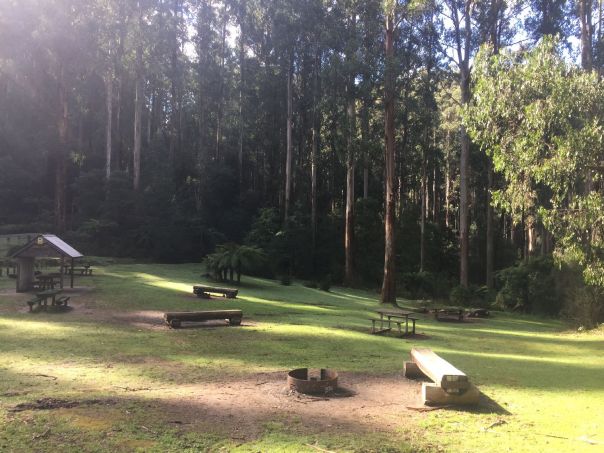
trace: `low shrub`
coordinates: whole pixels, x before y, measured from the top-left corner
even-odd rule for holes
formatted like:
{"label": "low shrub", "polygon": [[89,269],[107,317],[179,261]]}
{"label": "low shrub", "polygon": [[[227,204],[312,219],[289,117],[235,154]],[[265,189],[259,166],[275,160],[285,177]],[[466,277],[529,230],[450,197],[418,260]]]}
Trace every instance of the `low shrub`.
{"label": "low shrub", "polygon": [[280,277],[280,281],[281,285],[286,286],[290,286],[291,284],[291,279],[290,275],[286,274],[284,274]]}
{"label": "low shrub", "polygon": [[470,285],[466,287],[460,285],[453,288],[449,295],[449,300],[452,305],[459,306],[482,308],[487,308],[490,304],[489,291],[487,287],[485,286]]}
{"label": "low shrub", "polygon": [[589,286],[585,286],[575,289],[565,302],[564,308],[562,310],[562,314],[567,318],[577,327],[585,329],[592,329],[598,327],[599,322],[604,322],[604,289],[597,287]]}
{"label": "low shrub", "polygon": [[306,281],[308,282],[304,283],[304,286],[308,288],[314,289],[318,288],[318,284],[316,281],[312,280],[310,281]]}
{"label": "low shrub", "polygon": [[449,296],[449,292],[451,287],[451,283],[448,277],[444,274],[436,273],[425,272],[410,272],[402,274],[399,281],[401,290],[401,296],[411,299],[445,299]]}
{"label": "low shrub", "polygon": [[538,314],[557,315],[561,309],[564,296],[556,283],[560,276],[560,271],[556,268],[552,259],[548,257],[531,258],[528,262],[523,262],[518,265],[501,270],[496,274],[499,290],[496,297],[495,304],[499,308]]}
{"label": "low shrub", "polygon": [[323,291],[329,292],[331,287],[331,276],[328,275],[322,279],[319,285],[319,288]]}

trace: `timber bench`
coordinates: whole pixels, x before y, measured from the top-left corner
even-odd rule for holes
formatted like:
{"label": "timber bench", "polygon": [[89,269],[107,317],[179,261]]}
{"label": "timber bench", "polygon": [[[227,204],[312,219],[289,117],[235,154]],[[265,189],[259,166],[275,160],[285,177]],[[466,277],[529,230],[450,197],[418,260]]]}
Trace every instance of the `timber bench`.
{"label": "timber bench", "polygon": [[404,376],[408,378],[421,377],[427,377],[434,382],[422,382],[422,404],[447,405],[473,405],[478,403],[480,391],[468,380],[467,375],[436,354],[431,349],[423,348],[414,348],[410,351],[411,361],[404,362]]}
{"label": "timber bench", "polygon": [[214,287],[202,285],[194,285],[193,288],[193,293],[199,297],[208,299],[211,297],[209,293],[217,294],[221,294],[225,297],[231,299],[236,297],[238,293],[238,289],[217,287]]}
{"label": "timber bench", "polygon": [[211,320],[228,320],[230,326],[241,325],[242,315],[242,310],[210,310],[208,311],[186,312],[166,312],[164,315],[164,320],[170,327],[175,328],[181,327],[182,322],[201,322]]}

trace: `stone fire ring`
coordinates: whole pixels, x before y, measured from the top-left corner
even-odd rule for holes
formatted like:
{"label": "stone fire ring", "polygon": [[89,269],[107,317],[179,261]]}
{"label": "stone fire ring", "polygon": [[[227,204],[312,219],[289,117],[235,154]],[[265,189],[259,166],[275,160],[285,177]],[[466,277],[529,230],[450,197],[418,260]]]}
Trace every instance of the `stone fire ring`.
{"label": "stone fire ring", "polygon": [[320,369],[320,376],[314,377],[312,376],[309,378],[308,368],[300,368],[289,371],[287,378],[287,384],[289,388],[300,393],[309,394],[328,394],[333,392],[337,389],[338,381],[338,375],[335,370],[327,369]]}

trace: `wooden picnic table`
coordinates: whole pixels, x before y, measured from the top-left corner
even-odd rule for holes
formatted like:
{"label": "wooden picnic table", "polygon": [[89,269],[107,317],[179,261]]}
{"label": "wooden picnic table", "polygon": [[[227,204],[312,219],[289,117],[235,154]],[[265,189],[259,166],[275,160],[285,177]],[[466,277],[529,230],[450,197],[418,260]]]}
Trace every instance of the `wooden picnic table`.
{"label": "wooden picnic table", "polygon": [[456,317],[459,321],[463,321],[464,317],[465,309],[460,307],[436,307],[431,310],[434,314],[436,320],[440,320],[444,316],[452,316]]}
{"label": "wooden picnic table", "polygon": [[[415,334],[415,324],[416,318],[411,316],[415,314],[410,311],[391,309],[384,309],[377,309],[376,311],[380,316],[380,320],[373,320],[372,325],[372,333],[380,333],[392,330],[391,329],[391,323],[394,322],[398,327],[400,336],[404,336],[401,330],[403,320],[405,324],[405,330],[404,335],[409,335],[409,320],[412,320],[412,333]],[[380,331],[375,331],[375,322],[380,321]],[[387,328],[384,327],[384,323],[387,323]]]}
{"label": "wooden picnic table", "polygon": [[89,266],[84,266],[82,267],[74,267],[73,269],[70,267],[65,267],[64,273],[68,275],[71,275],[72,273],[81,275],[82,276],[91,276],[93,273],[93,269]]}
{"label": "wooden picnic table", "polygon": [[49,273],[47,274],[40,274],[36,275],[36,279],[37,279],[40,285],[41,289],[45,290],[48,289],[54,289],[56,284],[60,284],[62,288],[61,273]]}
{"label": "wooden picnic table", "polygon": [[47,305],[48,299],[51,299],[51,306],[54,306],[56,303],[56,296],[62,292],[62,290],[56,289],[49,289],[51,290],[47,290],[36,293],[36,296],[42,301],[41,303],[45,308]]}

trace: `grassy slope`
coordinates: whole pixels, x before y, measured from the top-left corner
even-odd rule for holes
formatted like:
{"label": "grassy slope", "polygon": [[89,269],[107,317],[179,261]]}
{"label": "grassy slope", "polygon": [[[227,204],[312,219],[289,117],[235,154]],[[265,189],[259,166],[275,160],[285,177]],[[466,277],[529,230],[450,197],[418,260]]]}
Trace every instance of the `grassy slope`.
{"label": "grassy slope", "polygon": [[[259,325],[237,329],[147,330],[121,324],[91,321],[81,309],[67,314],[30,314],[14,312],[20,298],[0,295],[0,393],[6,395],[0,402],[0,450],[20,445],[24,450],[53,449],[75,444],[74,450],[95,451],[162,450],[237,448],[218,432],[190,433],[184,438],[153,419],[145,408],[149,401],[122,398],[117,405],[95,407],[96,417],[89,417],[90,411],[78,409],[10,414],[5,410],[15,404],[47,396],[69,398],[116,397],[115,386],[136,388],[150,383],[185,384],[226,373],[235,377],[254,372],[283,370],[301,366],[329,366],[342,371],[381,373],[400,369],[414,342],[369,335],[367,316],[377,305],[375,294],[338,288],[328,293],[295,285],[286,288],[275,282],[246,278],[236,302],[204,301],[207,308],[238,307]],[[593,451],[595,447],[574,439],[588,435],[604,442],[604,428],[600,413],[604,403],[604,334],[600,333],[567,333],[558,322],[528,317],[500,315],[486,322],[460,325],[421,320],[419,330],[431,337],[420,345],[432,348],[470,375],[483,392],[503,408],[498,414],[445,410],[417,416],[415,426],[400,426],[401,437],[414,439],[414,449],[437,444],[450,451]],[[190,296],[191,285],[199,281],[199,265],[115,265],[103,269],[89,281],[98,288],[90,296],[98,308],[117,310],[186,310],[199,308],[200,301]],[[374,438],[357,439],[296,431],[276,418],[256,441],[236,446],[242,451],[298,451],[300,445],[316,442],[331,449],[365,450],[377,444]],[[34,439],[32,435],[43,433],[51,426],[53,434]],[[2,277],[0,287],[15,284]],[[483,429],[498,421],[506,422],[487,430]],[[37,374],[48,374],[59,378],[55,381]],[[141,425],[151,427],[148,432],[136,428]],[[28,394],[9,396],[22,389]]]}

